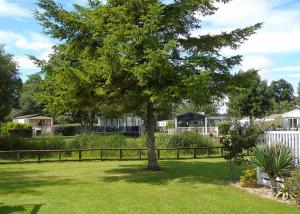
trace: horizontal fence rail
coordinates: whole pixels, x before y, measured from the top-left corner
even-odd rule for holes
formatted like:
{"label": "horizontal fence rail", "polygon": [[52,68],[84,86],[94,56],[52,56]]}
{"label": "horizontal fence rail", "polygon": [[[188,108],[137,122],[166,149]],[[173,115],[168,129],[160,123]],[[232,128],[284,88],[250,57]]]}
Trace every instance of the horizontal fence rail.
{"label": "horizontal fence rail", "polygon": [[[108,160],[147,160],[147,148],[91,148],[89,149],[81,149],[59,150],[22,150],[4,151],[0,151],[0,164],[26,163],[43,162],[72,161],[102,160],[100,161]],[[223,157],[224,153],[224,147],[220,146],[221,147],[192,147],[170,148],[160,148],[156,149],[156,155],[159,160],[174,160],[185,159],[208,158],[216,158]],[[93,153],[94,155],[92,158],[88,153]],[[128,155],[129,152],[133,152],[134,154]],[[53,157],[54,153],[57,156]],[[74,152],[76,155],[74,158]],[[7,158],[3,158],[4,155]]]}
{"label": "horizontal fence rail", "polygon": [[277,143],[281,143],[286,146],[290,148],[292,150],[295,160],[295,162],[298,166],[300,163],[300,131],[267,131],[266,133],[265,131],[264,138],[265,142],[269,144],[277,142]]}

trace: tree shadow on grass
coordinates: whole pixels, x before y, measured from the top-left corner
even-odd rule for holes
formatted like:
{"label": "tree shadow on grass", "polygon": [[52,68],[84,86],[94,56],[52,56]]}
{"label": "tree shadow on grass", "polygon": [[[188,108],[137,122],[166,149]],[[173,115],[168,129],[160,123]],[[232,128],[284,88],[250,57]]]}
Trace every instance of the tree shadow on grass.
{"label": "tree shadow on grass", "polygon": [[17,205],[12,205],[14,206],[7,205],[3,205],[3,203],[0,203],[0,213],[3,214],[17,213],[21,212],[28,211],[28,213],[33,214],[38,214],[40,209],[44,204],[35,204]]}
{"label": "tree shadow on grass", "polygon": [[[147,183],[155,185],[161,185],[169,183],[167,182],[175,181],[181,183],[187,182],[192,183],[208,183],[220,185],[226,185],[230,179],[228,164],[224,161],[220,162],[207,162],[193,161],[195,162],[187,161],[161,161],[160,164],[163,170],[156,172],[146,171],[144,165],[121,165],[117,168],[110,170],[105,171],[109,176],[101,177],[102,181],[107,182],[112,182],[123,181],[135,183]],[[239,178],[236,175],[240,173],[242,167],[238,167],[235,172],[235,178]]]}
{"label": "tree shadow on grass", "polygon": [[72,185],[75,181],[72,179],[54,176],[46,176],[42,174],[42,171],[36,170],[21,170],[16,169],[12,170],[1,170],[0,173],[1,177],[0,178],[0,194],[17,194],[15,193],[22,194],[33,194],[37,195],[42,194],[36,189],[44,186],[49,186],[58,185],[63,186],[68,185]]}

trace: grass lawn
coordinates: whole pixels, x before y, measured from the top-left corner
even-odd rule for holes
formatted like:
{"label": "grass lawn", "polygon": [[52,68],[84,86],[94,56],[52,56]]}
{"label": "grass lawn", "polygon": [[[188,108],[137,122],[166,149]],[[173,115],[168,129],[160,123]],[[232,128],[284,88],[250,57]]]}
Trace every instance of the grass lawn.
{"label": "grass lawn", "polygon": [[[0,165],[0,213],[29,213],[34,214],[38,213],[65,214],[70,213],[74,214],[79,213],[95,214],[102,213],[179,213],[276,213],[300,213],[295,207],[274,201],[263,199],[231,186],[227,182],[229,177],[227,165],[222,159],[204,159],[200,160],[178,161],[160,161],[164,170],[159,172],[149,172],[144,170],[145,162],[136,161],[112,162],[80,162],[7,165]],[[241,169],[239,169],[236,174],[237,178]]]}

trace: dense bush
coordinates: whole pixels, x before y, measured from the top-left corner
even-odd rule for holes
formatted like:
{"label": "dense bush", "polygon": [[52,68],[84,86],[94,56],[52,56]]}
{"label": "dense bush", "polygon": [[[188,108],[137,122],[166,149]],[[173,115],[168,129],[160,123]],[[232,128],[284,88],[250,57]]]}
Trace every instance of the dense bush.
{"label": "dense bush", "polygon": [[208,136],[200,135],[199,133],[193,132],[182,132],[184,133],[179,133],[172,135],[167,143],[170,147],[201,147],[216,146],[220,145],[214,139]]}
{"label": "dense bush", "polygon": [[31,126],[27,124],[23,124],[14,122],[9,122],[1,126],[1,132],[2,134],[6,134],[17,137],[28,138],[32,137],[32,128]]}
{"label": "dense bush", "polygon": [[81,130],[81,125],[79,124],[58,124],[60,125],[56,125],[53,127],[53,131],[54,135],[71,136],[73,136],[77,134],[80,134]]}
{"label": "dense bush", "polygon": [[243,175],[240,178],[240,185],[244,187],[255,187],[257,183],[256,171],[251,169],[247,169],[243,171]]}
{"label": "dense bush", "polygon": [[300,169],[296,170],[291,173],[291,177],[286,178],[284,184],[285,188],[288,192],[288,193],[292,195],[296,202],[298,207],[300,207]]}
{"label": "dense bush", "polygon": [[274,143],[270,145],[266,144],[267,143],[257,144],[253,151],[254,155],[252,162],[256,168],[257,167],[260,171],[267,173],[270,179],[272,189],[274,194],[277,193],[278,188],[277,185],[276,178],[279,177],[284,177],[287,173],[293,169],[294,165],[293,155],[291,149],[279,143]]}
{"label": "dense bush", "polygon": [[227,135],[229,134],[230,126],[230,122],[228,121],[221,121],[216,124],[218,128],[219,134],[222,135]]}

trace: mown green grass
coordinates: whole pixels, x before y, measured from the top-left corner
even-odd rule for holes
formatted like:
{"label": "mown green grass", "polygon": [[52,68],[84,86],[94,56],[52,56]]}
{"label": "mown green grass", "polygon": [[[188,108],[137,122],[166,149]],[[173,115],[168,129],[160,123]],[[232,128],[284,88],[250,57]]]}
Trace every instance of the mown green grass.
{"label": "mown green grass", "polygon": [[[204,159],[188,161],[160,161],[163,171],[151,172],[144,170],[145,162],[137,161],[115,162],[111,161],[95,162],[80,162],[29,164],[13,165],[0,165],[0,213],[36,213],[71,214],[126,213],[216,213],[295,213],[300,212],[295,207],[277,202],[260,198],[228,184],[229,175],[227,165],[222,159]],[[241,167],[236,172],[236,178],[240,175]]]}

